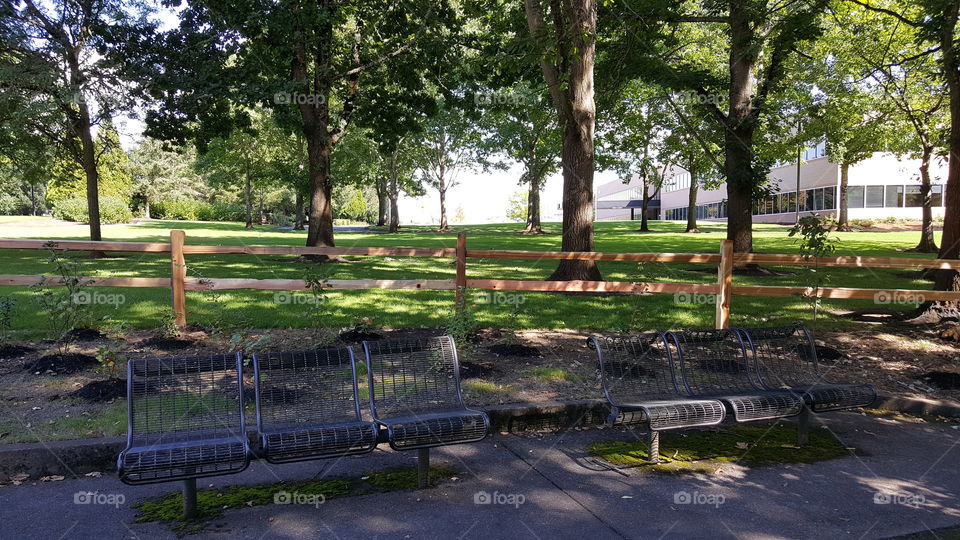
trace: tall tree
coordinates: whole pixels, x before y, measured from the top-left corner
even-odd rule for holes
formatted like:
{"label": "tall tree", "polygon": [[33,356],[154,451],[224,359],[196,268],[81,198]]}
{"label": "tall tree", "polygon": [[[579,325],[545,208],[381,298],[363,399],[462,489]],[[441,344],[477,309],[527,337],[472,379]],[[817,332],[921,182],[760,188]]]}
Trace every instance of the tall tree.
{"label": "tall tree", "polygon": [[449,231],[446,202],[447,192],[458,184],[457,176],[461,169],[472,167],[471,160],[477,152],[480,141],[479,134],[475,126],[460,108],[448,101],[442,101],[438,113],[428,120],[422,133],[417,136],[419,144],[418,159],[425,184],[435,189],[439,193],[440,217],[439,231]]}
{"label": "tall tree", "polygon": [[[594,98],[594,65],[596,60],[597,0],[564,0],[551,2],[546,7],[541,0],[525,0],[524,4],[529,32],[534,44],[536,54],[563,133],[562,142],[563,192],[562,245],[563,251],[592,251],[594,246],[594,208],[593,191],[594,169],[594,135],[596,119],[596,110]],[[602,276],[594,261],[562,260],[549,279],[556,280],[601,280]]]}
{"label": "tall tree", "polygon": [[98,160],[94,127],[111,117],[111,112],[128,106],[124,84],[117,74],[115,50],[150,27],[142,16],[143,5],[134,7],[119,0],[52,0],[48,2],[24,0],[19,2],[3,2],[0,6],[0,65],[3,92],[26,96],[30,106],[17,118],[24,124],[22,131],[40,134],[61,149],[82,168],[85,178],[91,241],[101,239],[98,185],[99,181]]}
{"label": "tall tree", "polygon": [[[636,0],[612,5],[610,15],[603,20],[623,27],[622,31],[611,30],[610,59],[630,58],[617,73],[622,77],[641,77],[675,90],[694,92],[702,106],[724,134],[724,174],[727,187],[727,238],[733,242],[735,252],[742,253],[752,251],[752,200],[765,192],[769,164],[759,157],[755,146],[760,128],[770,109],[769,99],[783,80],[788,59],[800,45],[817,37],[820,29],[819,22],[828,0],[784,3],[772,0],[726,0],[694,6],[690,3],[666,3],[653,0]],[[691,30],[677,27],[694,27],[699,35],[691,39]]]}
{"label": "tall tree", "polygon": [[161,200],[196,199],[205,198],[207,188],[202,179],[193,168],[196,157],[192,148],[167,148],[162,141],[146,137],[130,154],[130,170],[133,180],[132,194],[135,201],[143,204],[144,217],[151,218],[151,204]]}
{"label": "tall tree", "polygon": [[454,12],[444,0],[426,3],[361,0],[268,3],[191,0],[180,15],[181,26],[159,38],[141,63],[154,81],[150,89],[163,104],[148,117],[148,124],[158,137],[206,141],[244,121],[230,102],[252,105],[258,103],[297,113],[297,124],[306,142],[310,185],[308,246],[334,246],[331,165],[332,152],[353,122],[407,128],[433,107],[433,97],[425,90],[424,77],[431,69],[440,70],[450,56]]}

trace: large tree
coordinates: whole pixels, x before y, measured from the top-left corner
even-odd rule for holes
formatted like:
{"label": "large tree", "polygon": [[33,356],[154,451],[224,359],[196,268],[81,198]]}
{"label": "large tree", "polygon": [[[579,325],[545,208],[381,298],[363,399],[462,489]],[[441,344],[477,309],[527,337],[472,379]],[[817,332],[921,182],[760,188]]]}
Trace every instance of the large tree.
{"label": "large tree", "polygon": [[[524,4],[528,28],[546,85],[557,113],[562,132],[562,168],[563,172],[562,221],[562,250],[567,251],[592,251],[594,247],[594,135],[596,120],[596,109],[594,97],[594,66],[596,59],[597,21],[597,0],[566,0],[552,1],[546,6],[539,0],[525,0]],[[562,260],[549,279],[558,280],[601,280],[602,276],[594,261],[574,260]]]}
{"label": "large tree", "polygon": [[206,195],[207,187],[202,178],[194,169],[195,153],[192,148],[166,147],[162,141],[146,137],[131,152],[129,158],[130,173],[133,179],[132,195],[135,203],[143,205],[144,218],[151,218],[151,204],[163,200],[194,199],[203,199]]}
{"label": "large tree", "polygon": [[692,92],[723,133],[724,175],[727,187],[727,238],[733,241],[735,253],[752,251],[752,201],[765,193],[769,163],[759,157],[755,146],[766,115],[771,112],[770,101],[782,82],[788,61],[800,45],[817,37],[820,31],[819,22],[828,0],[784,3],[772,0],[729,0],[700,4],[659,2],[655,0],[635,0],[611,5],[611,16],[603,18],[619,28],[611,32],[610,59],[621,64],[620,77],[640,77],[674,90]]}
{"label": "large tree", "polygon": [[422,132],[417,135],[418,151],[418,165],[423,174],[423,182],[437,191],[439,195],[440,215],[439,231],[449,231],[446,202],[448,191],[459,183],[457,175],[463,169],[472,167],[472,161],[480,145],[480,137],[476,126],[460,107],[448,100],[442,100],[439,111],[427,121]]}
{"label": "large tree", "polygon": [[101,240],[98,185],[99,181],[98,158],[95,135],[96,127],[111,117],[112,112],[130,106],[124,83],[119,77],[115,51],[150,27],[140,15],[143,5],[132,6],[118,0],[52,0],[45,2],[23,0],[0,3],[0,90],[4,101],[21,98],[25,106],[16,117],[20,133],[26,136],[41,136],[57,147],[83,171],[91,240]]}
{"label": "large tree", "polygon": [[297,126],[305,138],[310,185],[308,246],[334,246],[331,165],[331,155],[352,122],[392,126],[401,130],[415,122],[434,105],[432,96],[425,90],[424,77],[434,70],[440,70],[450,56],[454,12],[445,1],[419,3],[410,1],[358,0],[307,2],[300,0],[279,3],[191,0],[180,14],[180,27],[162,36],[140,63],[153,80],[151,90],[163,105],[148,116],[148,126],[157,137],[180,139],[192,138],[201,144],[242,122],[243,114],[230,103],[265,104],[276,109],[295,110]]}

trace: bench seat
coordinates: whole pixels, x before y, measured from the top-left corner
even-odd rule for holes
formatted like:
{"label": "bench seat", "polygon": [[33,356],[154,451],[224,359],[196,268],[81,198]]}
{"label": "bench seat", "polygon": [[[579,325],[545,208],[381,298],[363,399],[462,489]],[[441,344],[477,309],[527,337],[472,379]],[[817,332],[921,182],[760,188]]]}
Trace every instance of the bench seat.
{"label": "bench seat", "polygon": [[265,460],[272,463],[284,463],[308,459],[361,454],[371,451],[377,445],[378,429],[372,422],[356,421],[320,426],[275,426],[261,433],[261,449]]}

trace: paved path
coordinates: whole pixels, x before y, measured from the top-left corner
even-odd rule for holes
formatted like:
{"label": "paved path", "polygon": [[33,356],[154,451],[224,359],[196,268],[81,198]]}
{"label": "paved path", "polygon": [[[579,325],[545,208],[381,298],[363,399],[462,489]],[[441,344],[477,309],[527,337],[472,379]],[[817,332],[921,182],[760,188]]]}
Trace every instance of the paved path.
{"label": "paved path", "polygon": [[[944,527],[960,527],[960,430],[946,424],[914,424],[850,413],[837,413],[817,418],[847,444],[862,449],[865,454],[811,465],[778,466],[748,470],[730,465],[720,475],[671,477],[610,468],[583,452],[592,440],[629,439],[634,435],[623,430],[595,429],[560,434],[492,437],[482,443],[434,451],[434,462],[450,463],[462,472],[458,479],[424,491],[397,492],[329,500],[318,508],[307,505],[271,505],[226,511],[223,518],[212,523],[200,537],[223,538],[477,538],[588,539],[647,538],[880,538]],[[0,488],[0,538],[174,538],[167,525],[134,523],[133,502],[171,490],[177,485],[128,487],[111,475],[97,479],[90,478]],[[202,485],[252,484],[327,475],[352,475],[393,465],[414,463],[412,454],[378,450],[372,455],[333,462],[275,466],[256,462],[242,475],[202,481]],[[87,490],[124,495],[127,503],[118,507],[74,503],[74,493]],[[876,504],[877,492],[893,494],[891,503]],[[701,504],[680,504],[685,497]],[[486,495],[493,503],[477,504]],[[913,506],[897,503],[921,501]]]}

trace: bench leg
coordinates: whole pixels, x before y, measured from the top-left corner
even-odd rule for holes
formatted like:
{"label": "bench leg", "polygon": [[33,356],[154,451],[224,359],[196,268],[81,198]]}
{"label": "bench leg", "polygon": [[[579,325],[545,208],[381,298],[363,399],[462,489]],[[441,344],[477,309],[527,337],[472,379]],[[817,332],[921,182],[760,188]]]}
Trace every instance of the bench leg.
{"label": "bench leg", "polygon": [[797,431],[797,444],[802,447],[807,445],[809,441],[809,424],[811,413],[810,409],[805,404],[798,418]]}
{"label": "bench leg", "polygon": [[183,517],[188,520],[196,517],[197,511],[197,482],[195,478],[184,479],[182,488],[183,502]]}
{"label": "bench leg", "polygon": [[430,448],[422,448],[418,450],[417,474],[418,482],[418,487],[422,489],[428,487],[429,483],[429,456]]}
{"label": "bench leg", "polygon": [[649,434],[648,455],[648,461],[655,463],[660,463],[659,444],[660,435],[659,431],[651,430]]}

